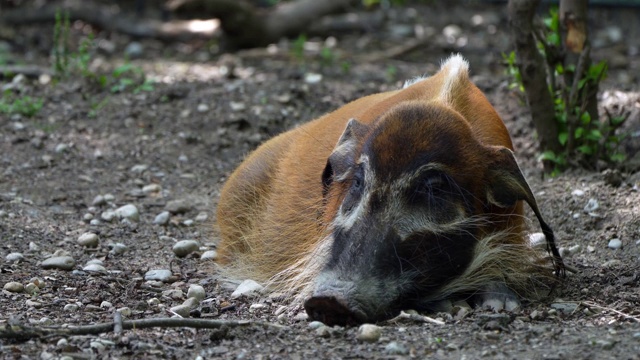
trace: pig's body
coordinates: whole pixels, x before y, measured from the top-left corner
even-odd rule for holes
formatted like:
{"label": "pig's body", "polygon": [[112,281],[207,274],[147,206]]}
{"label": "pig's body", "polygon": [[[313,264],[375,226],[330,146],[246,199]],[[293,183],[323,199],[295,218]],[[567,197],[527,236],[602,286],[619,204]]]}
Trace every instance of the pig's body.
{"label": "pig's body", "polygon": [[466,60],[453,55],[434,76],[416,81],[400,90],[377,94],[358,99],[327,115],[271,139],[250,155],[231,176],[222,191],[217,217],[221,235],[219,250],[224,268],[236,277],[266,282],[279,291],[292,292],[301,297],[310,316],[328,323],[344,323],[370,321],[388,318],[403,308],[427,308],[438,301],[455,296],[477,296],[481,302],[496,307],[518,304],[516,294],[529,297],[532,283],[550,276],[552,271],[528,245],[523,233],[522,199],[532,207],[545,233],[557,273],[562,270],[562,263],[554,244],[552,232],[541,218],[534,199],[513,158],[511,141],[504,124],[479,89],[468,80]]}

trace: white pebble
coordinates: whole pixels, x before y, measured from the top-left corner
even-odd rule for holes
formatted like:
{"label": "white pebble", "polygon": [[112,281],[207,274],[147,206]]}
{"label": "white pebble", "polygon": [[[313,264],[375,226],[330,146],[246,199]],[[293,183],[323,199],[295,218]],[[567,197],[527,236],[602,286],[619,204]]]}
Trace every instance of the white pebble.
{"label": "white pebble", "polygon": [[126,245],[121,243],[114,243],[110,252],[111,254],[118,255],[125,253],[128,249]]}
{"label": "white pebble", "polygon": [[14,252],[12,253],[7,254],[5,258],[7,262],[18,262],[22,260],[23,260],[24,257],[22,253]]}
{"label": "white pebble", "polygon": [[203,253],[200,258],[203,260],[216,260],[218,255],[216,250],[208,250]]}
{"label": "white pebble", "polygon": [[253,280],[247,279],[242,282],[231,295],[231,299],[235,299],[241,296],[253,296],[259,294],[263,290],[263,286]]}
{"label": "white pebble", "polygon": [[160,225],[165,225],[169,222],[170,216],[170,212],[167,211],[163,211],[154,218],[153,224]]}
{"label": "white pebble", "polygon": [[63,338],[62,338],[56,343],[56,347],[58,348],[62,348],[63,349],[67,347],[68,343],[67,339]]}
{"label": "white pebble", "polygon": [[581,251],[582,248],[581,245],[577,244],[578,245],[574,245],[568,248],[569,253],[572,255],[574,255]]}
{"label": "white pebble", "polygon": [[132,221],[138,221],[140,216],[139,212],[136,206],[132,204],[127,204],[115,210],[115,213],[117,217],[131,220]]}
{"label": "white pebble", "polygon": [[308,327],[312,329],[316,329],[322,326],[325,326],[322,322],[318,321],[313,321],[308,324]]}
{"label": "white pebble", "polygon": [[79,307],[77,304],[66,304],[63,309],[68,312],[74,312],[78,311]]}
{"label": "white pebble", "polygon": [[192,309],[197,308],[201,301],[193,297],[190,297],[185,300],[182,305],[188,306]]}
{"label": "white pebble", "polygon": [[191,307],[187,305],[182,304],[180,305],[174,306],[170,308],[171,311],[175,313],[184,318],[188,318],[191,310]]}
{"label": "white pebble", "polygon": [[587,251],[591,253],[593,253],[595,251],[595,247],[590,245],[588,246],[587,247]]}
{"label": "white pebble", "polygon": [[136,164],[138,165],[134,165],[130,170],[132,172],[139,174],[141,174],[148,169],[149,166],[144,164]]}
{"label": "white pebble", "polygon": [[146,301],[149,306],[156,306],[160,304],[161,303],[159,299],[154,297]]}
{"label": "white pebble", "polygon": [[19,293],[23,291],[24,290],[24,286],[21,283],[12,281],[5,284],[3,287],[4,290],[15,293]]}
{"label": "white pebble", "polygon": [[321,74],[313,73],[306,73],[304,76],[304,82],[308,84],[315,84],[320,82],[321,80],[322,82],[322,76]]}
{"label": "white pebble", "polygon": [[178,242],[174,245],[172,249],[174,253],[177,257],[184,257],[195,251],[199,250],[199,244],[197,241],[193,240],[183,240]]}
{"label": "white pebble", "polygon": [[40,246],[38,245],[34,242],[30,242],[29,245],[29,250],[32,251],[38,251],[40,250]]}
{"label": "white pebble", "polygon": [[38,277],[34,277],[30,279],[30,282],[33,283],[41,289],[45,287],[46,283],[45,284],[44,280]]}
{"label": "white pebble", "polygon": [[106,273],[107,271],[107,269],[103,266],[99,264],[91,263],[93,264],[88,264],[85,266],[84,266],[82,270],[88,272],[102,273]]}
{"label": "white pebble", "polygon": [[102,195],[98,195],[93,199],[92,204],[94,206],[99,206],[103,205],[107,203],[104,196]]}
{"label": "white pebble", "polygon": [[199,300],[200,301],[204,299],[206,295],[206,293],[204,289],[201,285],[195,284],[191,284],[193,285],[190,285],[187,293],[187,297],[190,298],[195,298]]}
{"label": "white pebble", "polygon": [[[113,211],[111,210],[107,210],[101,213],[101,219],[107,222],[111,222],[116,217],[116,213]],[[91,221],[93,222],[95,219]]]}
{"label": "white pebble", "polygon": [[615,250],[622,248],[622,241],[618,238],[614,238],[610,240],[608,244],[608,247]]}
{"label": "white pebble", "polygon": [[259,312],[267,307],[265,306],[267,305],[257,303],[255,304],[250,305],[249,310],[250,313]]}
{"label": "white pebble", "polygon": [[378,341],[380,337],[382,332],[382,328],[378,326],[371,324],[364,324],[359,327],[356,337],[358,340],[368,342],[374,342]]}
{"label": "white pebble", "polygon": [[209,106],[206,104],[202,103],[197,105],[197,111],[201,113],[203,113],[209,111]]}
{"label": "white pebble", "polygon": [[186,219],[188,220],[183,221],[183,225],[189,227],[187,226],[192,226],[194,223],[195,222],[191,219]]}
{"label": "white pebble", "polygon": [[546,238],[544,234],[540,232],[536,233],[529,234],[529,242],[531,247],[538,248],[546,248]]}
{"label": "white pebble", "polygon": [[391,355],[404,355],[408,353],[408,351],[405,346],[395,341],[392,341],[385,346],[385,352]]}
{"label": "white pebble", "polygon": [[287,309],[287,307],[283,305],[281,305],[275,310],[274,315],[279,316],[279,315],[283,315],[284,313]]}
{"label": "white pebble", "polygon": [[29,294],[34,294],[38,292],[39,291],[39,287],[35,284],[31,282],[28,283],[28,284],[24,286],[24,291]]}
{"label": "white pebble", "polygon": [[143,193],[153,193],[161,191],[162,187],[158,184],[150,184],[143,187],[142,190]]}
{"label": "white pebble", "polygon": [[246,105],[242,102],[232,102],[234,101],[230,102],[230,106],[232,111],[242,111],[246,109]]}
{"label": "white pebble", "polygon": [[68,256],[55,256],[45,260],[41,263],[41,267],[45,269],[53,269],[68,270],[72,270],[75,266],[75,261],[72,257]]}
{"label": "white pebble", "polygon": [[100,308],[104,308],[109,309],[113,307],[112,303],[108,301],[102,301],[100,305]]}
{"label": "white pebble", "polygon": [[95,233],[87,232],[79,236],[78,240],[77,241],[81,246],[93,248],[97,247],[99,243],[99,237]]}
{"label": "white pebble", "polygon": [[54,150],[57,153],[61,153],[67,151],[67,150],[69,146],[67,144],[61,143],[59,144],[57,144]]}
{"label": "white pebble", "polygon": [[129,317],[132,313],[131,309],[128,307],[122,307],[115,310],[121,314],[121,315],[125,317]]}
{"label": "white pebble", "polygon": [[170,270],[162,269],[157,269],[153,270],[150,270],[146,272],[144,277],[146,281],[151,280],[155,280],[165,282],[172,276],[172,272]]}
{"label": "white pebble", "polygon": [[209,215],[205,212],[199,212],[195,218],[195,221],[199,222],[203,222],[207,220],[208,216]]}
{"label": "white pebble", "polygon": [[104,194],[104,200],[107,202],[113,202],[115,200],[115,196],[111,194]]}
{"label": "white pebble", "polygon": [[94,215],[90,213],[85,213],[83,216],[83,221],[88,222],[94,219]]}
{"label": "white pebble", "polygon": [[584,208],[584,212],[587,213],[591,213],[599,209],[599,204],[597,200],[593,198],[590,198]]}
{"label": "white pebble", "polygon": [[93,264],[104,265],[104,262],[102,260],[95,258],[88,260],[85,265]]}
{"label": "white pebble", "polygon": [[584,195],[586,193],[583,190],[577,189],[571,192],[573,193],[570,193],[574,196],[576,196],[580,197]]}
{"label": "white pebble", "polygon": [[98,219],[93,219],[88,223],[92,226],[97,226],[101,224],[101,221]]}

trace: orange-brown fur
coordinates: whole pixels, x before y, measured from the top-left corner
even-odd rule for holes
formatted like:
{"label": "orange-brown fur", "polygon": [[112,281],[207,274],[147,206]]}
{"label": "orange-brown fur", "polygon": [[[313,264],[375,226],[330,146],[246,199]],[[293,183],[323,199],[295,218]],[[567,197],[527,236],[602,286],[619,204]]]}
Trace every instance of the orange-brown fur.
{"label": "orange-brown fur", "polygon": [[[466,69],[454,77],[448,72],[457,71],[445,65],[438,73],[403,89],[376,94],[357,99],[328,114],[269,140],[250,155],[229,178],[222,191],[217,216],[221,237],[219,246],[220,262],[235,276],[265,282],[276,280],[285,282],[302,274],[315,255],[311,255],[330,232],[330,221],[337,211],[344,189],[333,188],[330,197],[337,197],[337,201],[323,201],[321,175],[328,158],[342,133],[349,119],[354,118],[362,123],[369,124],[395,107],[412,102],[436,104],[453,110],[467,121],[475,138],[482,144],[513,148],[509,135],[501,119],[480,90],[468,80]],[[505,208],[494,207],[490,211],[493,215],[488,223],[487,234],[506,232],[510,234],[500,240],[502,244],[524,247],[522,205],[520,200],[515,207]],[[470,152],[474,162],[490,161]],[[446,84],[451,90],[443,94],[442,90]],[[469,169],[454,169],[454,171],[474,171]],[[294,289],[305,284],[294,284]]]}

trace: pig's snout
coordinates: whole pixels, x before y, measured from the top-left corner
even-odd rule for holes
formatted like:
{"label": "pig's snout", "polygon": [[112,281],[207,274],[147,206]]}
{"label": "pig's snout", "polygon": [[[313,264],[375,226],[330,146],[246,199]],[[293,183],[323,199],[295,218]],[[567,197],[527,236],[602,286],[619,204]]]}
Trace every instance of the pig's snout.
{"label": "pig's snout", "polygon": [[367,321],[367,316],[356,299],[357,296],[353,282],[337,280],[331,277],[326,278],[322,278],[317,285],[312,297],[308,298],[304,304],[305,309],[310,319],[320,321],[328,325],[354,325]]}

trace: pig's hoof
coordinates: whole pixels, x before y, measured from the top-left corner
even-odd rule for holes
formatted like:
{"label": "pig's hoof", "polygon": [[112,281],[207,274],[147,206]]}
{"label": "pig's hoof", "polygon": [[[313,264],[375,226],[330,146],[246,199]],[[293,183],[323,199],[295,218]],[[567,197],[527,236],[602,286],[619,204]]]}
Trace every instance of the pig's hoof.
{"label": "pig's hoof", "polygon": [[494,283],[485,287],[478,295],[476,303],[483,309],[494,310],[492,311],[498,312],[502,310],[513,311],[519,308],[521,304],[516,294],[504,284],[500,283]]}

